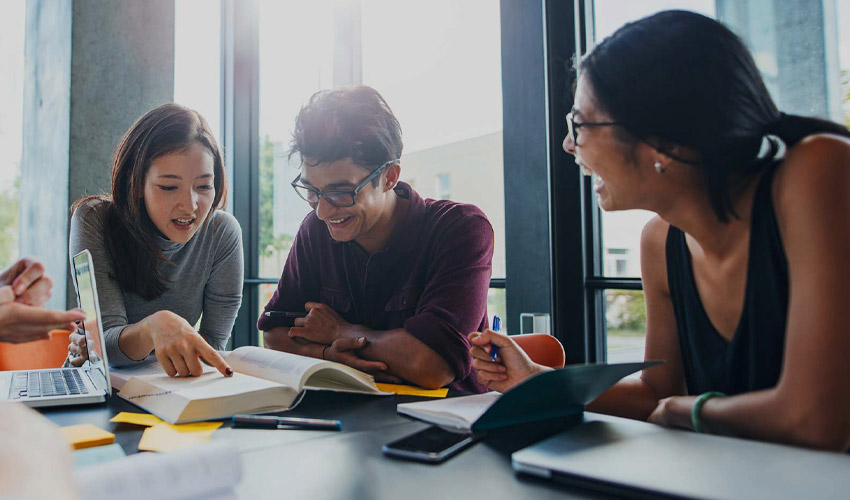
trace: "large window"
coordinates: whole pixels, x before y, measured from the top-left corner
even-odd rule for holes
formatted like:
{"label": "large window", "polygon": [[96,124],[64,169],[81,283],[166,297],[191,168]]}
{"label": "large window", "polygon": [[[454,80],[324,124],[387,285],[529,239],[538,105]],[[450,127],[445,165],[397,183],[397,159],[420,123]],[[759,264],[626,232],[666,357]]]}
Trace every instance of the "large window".
{"label": "large window", "polygon": [[[639,2],[628,0],[596,0],[593,4],[592,34],[596,41],[600,41],[627,22],[667,9],[686,9],[719,19],[736,32],[748,45],[774,99],[783,111],[823,117],[850,124],[850,17],[850,2],[830,0],[791,0],[781,3],[753,0],[646,0]],[[643,292],[639,290],[640,266],[639,243],[641,228],[654,215],[645,211],[634,210],[601,214],[599,227],[590,238],[598,238],[602,276],[591,277],[600,289],[595,298],[605,306],[604,325],[595,325],[599,337],[606,340],[605,349],[609,362],[642,360],[646,321]],[[624,283],[629,284],[631,289],[616,289]]]}
{"label": "large window", "polygon": [[287,2],[261,0],[258,7],[259,45],[259,158],[257,275],[247,276],[249,285],[259,287],[254,314],[258,314],[271,297],[300,223],[311,209],[288,185],[299,174],[300,158],[288,155],[296,113],[317,90],[362,83],[374,87],[384,96],[401,123],[403,133],[402,180],[411,184],[423,197],[444,198],[476,204],[486,213],[496,232],[496,249],[493,261],[494,288],[489,292],[489,312],[505,315],[504,189],[503,184],[499,3],[488,0],[463,1],[441,0],[426,3],[396,0]]}
{"label": "large window", "polygon": [[26,2],[22,0],[15,0],[3,4],[3,14],[0,18],[0,94],[0,268],[4,268],[13,262],[18,256],[18,222],[19,218],[18,201],[18,191],[22,150],[24,58],[24,43]]}
{"label": "large window", "polygon": [[220,143],[221,137],[221,7],[219,2],[207,0],[175,0],[175,28],[174,101],[197,111],[206,119]]}

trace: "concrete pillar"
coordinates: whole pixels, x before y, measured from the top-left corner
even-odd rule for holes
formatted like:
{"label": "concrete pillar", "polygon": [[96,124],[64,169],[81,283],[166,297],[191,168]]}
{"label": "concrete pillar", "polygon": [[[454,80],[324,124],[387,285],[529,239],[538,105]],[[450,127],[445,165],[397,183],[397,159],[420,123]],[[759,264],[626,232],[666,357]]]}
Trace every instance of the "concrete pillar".
{"label": "concrete pillar", "polygon": [[28,0],[27,11],[24,125],[21,188],[21,253],[36,255],[44,261],[55,283],[54,295],[47,307],[62,308],[75,302],[69,274],[67,249],[69,207],[79,196],[108,192],[110,187],[110,159],[120,137],[139,116],[155,106],[173,100],[174,60],[174,0],[75,0]]}

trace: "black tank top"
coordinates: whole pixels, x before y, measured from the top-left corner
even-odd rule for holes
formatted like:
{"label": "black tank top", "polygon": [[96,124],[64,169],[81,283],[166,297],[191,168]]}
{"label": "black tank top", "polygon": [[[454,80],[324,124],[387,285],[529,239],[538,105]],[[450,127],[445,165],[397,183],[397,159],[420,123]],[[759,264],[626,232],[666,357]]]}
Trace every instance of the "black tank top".
{"label": "black tank top", "polygon": [[676,320],[684,370],[689,394],[698,394],[710,391],[720,391],[730,395],[774,387],[778,382],[783,360],[788,298],[788,277],[787,262],[774,211],[771,189],[775,169],[771,168],[759,181],[753,201],[745,299],[742,315],[731,342],[727,342],[712,325],[704,309],[695,284],[690,253],[687,247],[684,233],[672,225],[669,229],[666,242],[668,283]]}

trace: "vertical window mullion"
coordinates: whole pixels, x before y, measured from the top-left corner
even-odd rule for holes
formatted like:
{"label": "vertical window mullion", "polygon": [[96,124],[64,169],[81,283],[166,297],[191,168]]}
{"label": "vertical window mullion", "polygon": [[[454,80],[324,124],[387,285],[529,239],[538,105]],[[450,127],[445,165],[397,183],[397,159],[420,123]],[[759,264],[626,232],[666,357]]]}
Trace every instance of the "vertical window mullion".
{"label": "vertical window mullion", "polygon": [[[231,185],[232,209],[242,228],[245,278],[254,278],[258,273],[258,192],[259,188],[258,91],[259,59],[258,6],[257,0],[222,0],[222,105],[223,143],[228,170],[232,173],[233,184]],[[233,347],[256,344],[258,340],[257,331],[255,326],[259,295],[257,285],[245,283],[243,287],[243,299],[234,328],[232,343]]]}

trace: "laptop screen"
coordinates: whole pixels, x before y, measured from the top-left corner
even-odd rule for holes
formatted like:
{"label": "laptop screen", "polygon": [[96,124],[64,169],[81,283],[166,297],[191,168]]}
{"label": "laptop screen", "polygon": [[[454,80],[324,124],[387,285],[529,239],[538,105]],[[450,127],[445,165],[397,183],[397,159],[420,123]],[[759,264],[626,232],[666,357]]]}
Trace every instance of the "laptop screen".
{"label": "laptop screen", "polygon": [[103,383],[104,387],[98,387],[108,391],[108,383],[104,350],[102,343],[103,335],[100,330],[99,311],[97,304],[96,292],[89,253],[84,251],[73,258],[79,305],[85,311],[86,317],[82,329],[85,334],[89,360],[86,366],[91,372],[93,382],[99,386]]}

